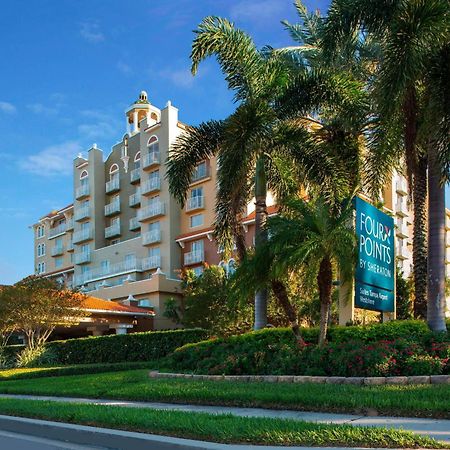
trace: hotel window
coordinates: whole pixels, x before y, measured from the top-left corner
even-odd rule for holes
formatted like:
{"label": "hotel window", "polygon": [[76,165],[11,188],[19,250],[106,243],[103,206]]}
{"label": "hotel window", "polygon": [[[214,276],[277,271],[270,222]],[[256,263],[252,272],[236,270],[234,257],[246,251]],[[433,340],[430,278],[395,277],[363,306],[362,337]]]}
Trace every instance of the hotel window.
{"label": "hotel window", "polygon": [[90,252],[90,248],[89,244],[83,244],[81,247],[81,253],[85,254],[89,254]]}
{"label": "hotel window", "polygon": [[135,169],[139,169],[140,168],[140,164],[141,154],[140,152],[137,152],[134,159],[134,167]]}
{"label": "hotel window", "polygon": [[197,165],[194,171],[192,178],[192,182],[199,180],[206,177],[207,175],[207,170],[206,161],[203,161]]}
{"label": "hotel window", "polygon": [[38,263],[37,269],[37,273],[40,274],[45,273],[46,268],[45,263],[46,262],[41,262],[43,263]]}
{"label": "hotel window", "polygon": [[159,145],[158,138],[155,136],[151,136],[153,137],[150,137],[147,144],[149,154],[150,153],[159,153]]}
{"label": "hotel window", "polygon": [[192,270],[194,273],[196,277],[198,277],[202,275],[204,270],[203,266],[200,266],[192,268]]}
{"label": "hotel window", "polygon": [[37,235],[36,234],[37,238],[41,238],[44,237],[44,226],[38,226],[36,231]]}
{"label": "hotel window", "polygon": [[62,267],[63,263],[63,259],[62,257],[59,257],[55,258],[55,268],[59,268]]}
{"label": "hotel window", "polygon": [[43,244],[38,244],[37,249],[37,256],[40,257],[45,256],[45,243],[41,243]]}
{"label": "hotel window", "polygon": [[190,217],[190,226],[191,228],[203,225],[204,221],[204,217],[203,214],[197,214]]}
{"label": "hotel window", "polygon": [[202,240],[196,240],[198,241],[193,241],[191,244],[191,251],[198,253],[196,252],[202,253],[204,250],[204,241]]}
{"label": "hotel window", "polygon": [[108,274],[109,272],[110,265],[110,261],[108,260],[102,260],[100,264],[101,268],[102,275],[103,274]]}
{"label": "hotel window", "polygon": [[113,164],[110,168],[109,172],[110,174],[110,180],[112,180],[118,177],[119,175],[119,167],[117,164]]}
{"label": "hotel window", "polygon": [[125,263],[126,269],[130,268],[132,269],[135,267],[136,263],[136,258],[135,254],[127,254],[125,257]]}

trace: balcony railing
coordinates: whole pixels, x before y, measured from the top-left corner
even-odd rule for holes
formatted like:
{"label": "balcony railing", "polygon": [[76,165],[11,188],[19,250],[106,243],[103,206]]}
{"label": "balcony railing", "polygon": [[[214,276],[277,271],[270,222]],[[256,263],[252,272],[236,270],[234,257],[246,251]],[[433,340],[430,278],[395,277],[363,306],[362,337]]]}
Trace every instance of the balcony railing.
{"label": "balcony railing", "polygon": [[105,206],[105,215],[108,216],[115,214],[120,212],[120,201],[121,200],[117,199],[106,205]]}
{"label": "balcony railing", "polygon": [[81,252],[79,253],[75,253],[74,256],[74,263],[77,264],[83,264],[91,262],[91,253],[89,252]]}
{"label": "balcony railing", "polygon": [[91,228],[87,228],[79,231],[74,232],[73,237],[73,243],[75,244],[92,239],[93,234]]}
{"label": "balcony railing", "polygon": [[199,263],[204,261],[204,251],[202,250],[195,250],[197,251],[192,251],[184,254],[184,263],[185,265],[189,265]]}
{"label": "balcony railing", "polygon": [[118,236],[121,234],[120,231],[120,220],[119,220],[112,225],[106,228],[105,229],[105,238],[110,238]]}
{"label": "balcony railing", "polygon": [[405,217],[409,215],[409,212],[407,204],[406,197],[400,197],[397,199],[396,208],[396,214],[400,216]]}
{"label": "balcony railing", "polygon": [[153,256],[145,258],[142,261],[142,270],[146,270],[155,269],[159,267],[161,267],[161,257],[159,256]]}
{"label": "balcony railing", "polygon": [[129,198],[129,206],[131,207],[135,207],[140,205],[141,203],[141,194],[140,190],[137,190],[136,193],[130,195]]}
{"label": "balcony railing", "polygon": [[75,210],[74,217],[75,221],[80,221],[90,217],[90,208],[88,207],[84,207]]}
{"label": "balcony railing", "polygon": [[160,164],[160,153],[158,152],[151,152],[145,155],[144,154],[143,163],[143,168],[145,169],[153,166],[154,165]]}
{"label": "balcony railing", "polygon": [[74,251],[74,245],[73,241],[70,241],[67,245],[67,251],[70,252]]}
{"label": "balcony railing", "polygon": [[115,276],[121,274],[132,272],[140,272],[142,268],[141,260],[130,258],[117,263],[104,266],[95,267],[91,270],[81,275],[75,276],[75,285],[79,286],[89,282],[103,279]]}
{"label": "balcony railing", "polygon": [[141,191],[143,195],[147,194],[160,190],[161,185],[161,181],[159,177],[155,177],[147,180],[141,185]]}
{"label": "balcony railing", "polygon": [[152,230],[142,234],[142,239],[143,245],[147,245],[159,242],[161,241],[161,231],[159,230]]}
{"label": "balcony railing", "polygon": [[409,194],[408,193],[408,189],[406,179],[405,180],[402,176],[401,178],[397,179],[396,184],[396,189],[397,193],[405,195]]}
{"label": "balcony railing", "polygon": [[50,228],[49,233],[49,239],[50,239],[58,235],[65,233],[67,229],[67,227],[66,223],[63,223],[53,228]]}
{"label": "balcony railing", "polygon": [[111,193],[120,190],[120,179],[117,177],[116,177],[106,183],[106,193]]}
{"label": "balcony railing", "polygon": [[191,211],[204,208],[204,196],[195,196],[197,197],[192,197],[187,199],[186,208],[187,211]]}
{"label": "balcony railing", "polygon": [[80,186],[75,190],[75,196],[77,200],[81,199],[90,195],[90,189],[89,184],[85,184]]}
{"label": "balcony railing", "polygon": [[140,168],[136,168],[136,169],[131,170],[130,175],[130,179],[132,183],[139,181],[141,177],[140,172]]}
{"label": "balcony railing", "polygon": [[400,238],[405,238],[409,236],[408,229],[408,225],[405,219],[401,220],[398,220],[397,223],[397,227],[396,232],[397,236],[402,237]]}
{"label": "balcony railing", "polygon": [[59,245],[52,247],[51,251],[51,255],[54,256],[58,256],[63,254],[64,252],[64,247],[62,245]]}
{"label": "balcony railing", "polygon": [[129,220],[129,227],[130,231],[134,231],[140,229],[141,227],[140,222],[139,222],[137,217],[134,217]]}
{"label": "balcony railing", "polygon": [[161,202],[153,204],[144,207],[140,209],[137,216],[139,221],[141,221],[155,217],[166,214],[165,213],[165,204]]}
{"label": "balcony railing", "polygon": [[73,230],[74,228],[74,219],[72,218],[68,219],[66,219],[66,230]]}

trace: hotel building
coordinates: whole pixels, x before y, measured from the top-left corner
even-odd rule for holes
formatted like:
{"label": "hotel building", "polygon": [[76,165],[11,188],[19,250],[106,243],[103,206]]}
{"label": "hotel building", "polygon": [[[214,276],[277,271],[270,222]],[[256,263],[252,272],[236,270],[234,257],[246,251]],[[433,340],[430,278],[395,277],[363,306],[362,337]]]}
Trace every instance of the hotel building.
{"label": "hotel building", "polygon": [[[151,309],[155,314],[152,327],[156,329],[172,328],[176,325],[164,316],[165,301],[170,298],[180,299],[182,295],[179,277],[180,270],[186,266],[201,274],[204,264],[233,264],[233,260],[224,263],[213,233],[217,165],[215,158],[198,162],[189,190],[185,207],[181,208],[169,192],[165,163],[171,145],[186,127],[178,119],[178,111],[169,101],[162,110],[152,105],[143,91],[125,113],[127,132],[106,157],[95,144],[87,153],[87,159],[77,155],[73,163],[73,204],[42,217],[33,227],[34,233],[35,273],[55,278],[67,286],[80,289],[98,298]],[[395,173],[384,193],[385,207],[396,219],[396,254],[399,265],[407,277],[411,272],[411,251],[412,219],[407,196],[407,185],[404,177]],[[254,207],[251,203],[242,222],[248,246],[253,245],[254,227]],[[447,273],[450,273],[450,232],[447,236]],[[273,199],[269,199],[268,214],[276,213]],[[450,211],[446,218],[446,227],[450,231]]]}

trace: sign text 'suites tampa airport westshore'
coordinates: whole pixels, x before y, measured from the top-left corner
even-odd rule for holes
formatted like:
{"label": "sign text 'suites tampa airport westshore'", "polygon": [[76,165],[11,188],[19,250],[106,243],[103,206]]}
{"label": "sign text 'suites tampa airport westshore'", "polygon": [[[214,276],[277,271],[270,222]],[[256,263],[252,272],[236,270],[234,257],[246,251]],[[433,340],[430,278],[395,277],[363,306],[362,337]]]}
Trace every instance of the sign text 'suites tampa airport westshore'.
{"label": "sign text 'suites tampa airport westshore'", "polygon": [[379,210],[370,204],[357,197],[355,201],[356,217],[356,231],[358,242],[358,255],[356,271],[355,300],[355,307],[379,311],[394,312],[395,284],[394,224],[393,218]]}

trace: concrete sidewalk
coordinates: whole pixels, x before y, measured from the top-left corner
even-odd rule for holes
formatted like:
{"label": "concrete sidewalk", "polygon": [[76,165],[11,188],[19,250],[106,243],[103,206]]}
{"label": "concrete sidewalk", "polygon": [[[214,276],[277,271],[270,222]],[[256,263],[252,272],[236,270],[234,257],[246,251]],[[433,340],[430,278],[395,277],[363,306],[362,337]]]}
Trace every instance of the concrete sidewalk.
{"label": "concrete sidewalk", "polygon": [[320,423],[343,424],[359,426],[385,427],[389,428],[402,429],[450,443],[450,420],[393,417],[383,416],[365,416],[346,414],[338,414],[283,410],[276,410],[257,408],[248,408],[213,406],[192,405],[146,402],[141,402],[114,400],[45,396],[0,394],[0,398],[39,400],[45,400],[62,402],[107,405],[123,407],[146,408],[161,410],[173,410],[193,412],[201,412],[213,414],[230,414],[238,416],[273,418],[297,420]]}

